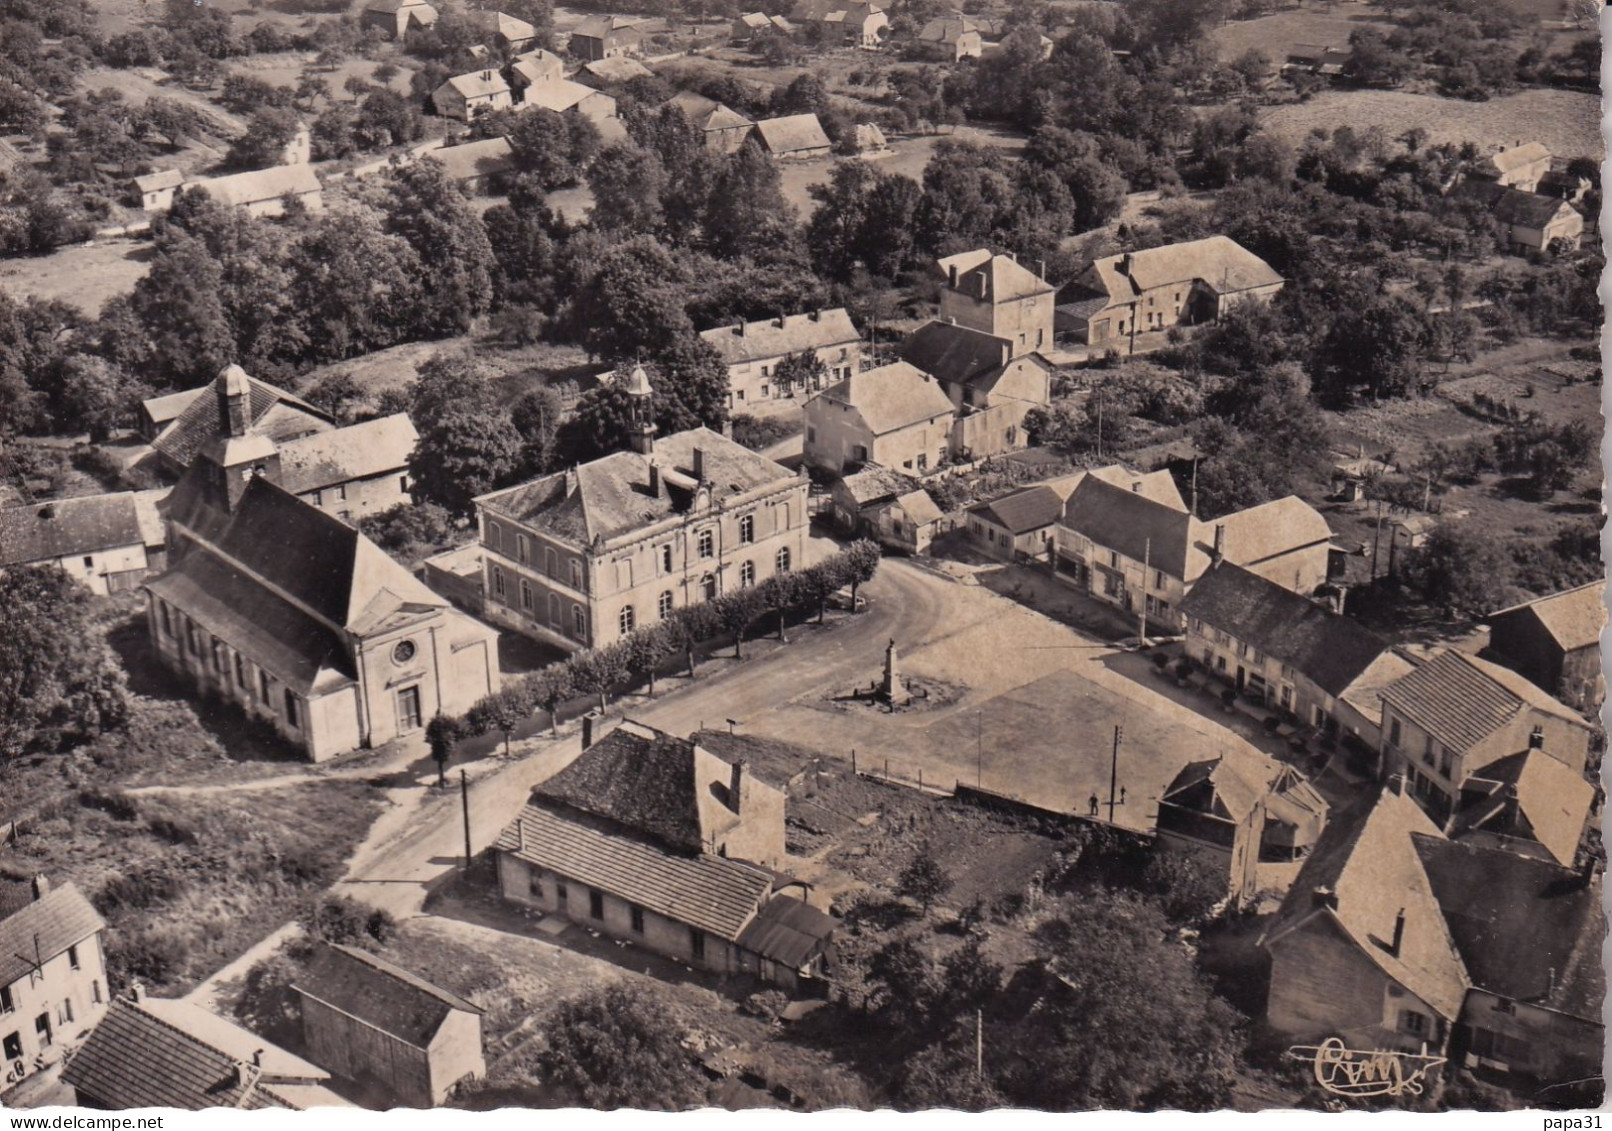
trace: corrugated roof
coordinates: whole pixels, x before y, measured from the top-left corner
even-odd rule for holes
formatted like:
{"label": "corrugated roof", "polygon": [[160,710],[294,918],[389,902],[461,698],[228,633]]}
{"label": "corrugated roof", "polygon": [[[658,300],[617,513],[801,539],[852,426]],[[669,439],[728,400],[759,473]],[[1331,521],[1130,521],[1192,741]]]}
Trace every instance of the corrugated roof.
{"label": "corrugated roof", "polygon": [[427,1049],[443,1023],[454,1010],[481,1015],[481,1008],[384,959],[347,946],[322,945],[291,987],[302,995],[318,1000],[418,1049]]}
{"label": "corrugated roof", "polygon": [[877,437],[929,419],[950,417],[954,410],[951,401],[939,384],[907,362],[897,362],[856,374],[824,390],[807,403],[808,416],[819,401],[829,404],[848,405],[859,413],[868,429]]}
{"label": "corrugated roof", "polygon": [[1517,674],[1456,649],[1446,649],[1383,690],[1382,699],[1456,753],[1464,752],[1509,723],[1531,707],[1587,728],[1583,718]]}
{"label": "corrugated roof", "polygon": [[56,560],[63,557],[86,555],[108,549],[146,544],[135,496],[132,492],[79,497],[0,509],[0,566]]}
{"label": "corrugated roof", "polygon": [[831,144],[815,113],[807,113],[762,120],[754,123],[766,149],[773,154],[781,154],[818,149],[828,150]]}
{"label": "corrugated roof", "polygon": [[903,340],[900,349],[901,359],[939,380],[964,385],[975,378],[1001,370],[1012,359],[1013,343],[1009,340],[953,323],[931,319]]}
{"label": "corrugated roof", "polygon": [[572,473],[555,473],[477,499],[493,515],[501,514],[585,546],[597,538],[610,539],[665,520],[688,509],[688,495],[663,481],[659,493],[651,493],[649,470],[651,459],[662,469],[693,477],[693,452],[699,449],[714,501],[720,501],[767,488],[782,489],[799,481],[796,473],[708,429],[698,428],[654,440],[652,458],[637,452],[618,452],[575,468]]}
{"label": "corrugated roof", "polygon": [[728,941],[735,942],[773,886],[773,874],[760,867],[713,855],[676,853],[652,842],[608,829],[595,819],[567,815],[535,802],[528,805],[499,838],[497,850],[638,905],[674,921],[696,927]]}
{"label": "corrugated roof", "polygon": [[970,508],[969,513],[983,518],[1015,535],[1020,535],[1050,526],[1057,521],[1063,511],[1064,501],[1057,491],[1045,485],[1037,485]]}
{"label": "corrugated roof", "polygon": [[717,350],[726,366],[776,358],[803,351],[861,344],[861,336],[844,307],[715,327],[702,331],[700,336]]}
{"label": "corrugated roof", "polygon": [[1503,617],[1530,617],[1536,620],[1564,652],[1597,646],[1606,623],[1605,582],[1598,580],[1581,586],[1497,611],[1484,619],[1491,624]]}
{"label": "corrugated roof", "polygon": [[1217,235],[1198,240],[1183,242],[1129,253],[1130,265],[1128,274],[1122,269],[1127,254],[1113,255],[1096,260],[1082,279],[1082,283],[1110,296],[1111,300],[1126,301],[1143,291],[1176,283],[1187,284],[1198,281],[1218,293],[1225,294],[1284,282],[1282,277],[1264,261],[1226,236]]}
{"label": "corrugated roof", "polygon": [[230,365],[207,385],[189,392],[191,399],[153,442],[154,449],[181,467],[188,467],[207,444],[227,434],[220,409],[220,399],[244,382],[247,432],[265,436],[278,443],[299,436],[333,427],[334,422],[328,414],[291,393],[246,374],[239,366]]}
{"label": "corrugated roof", "polygon": [[1341,695],[1389,647],[1387,642],[1350,618],[1339,615],[1309,599],[1228,561],[1205,572],[1180,604],[1180,611],[1251,645],[1294,668],[1333,696]]}
{"label": "corrugated roof", "polygon": [[36,953],[42,964],[105,928],[106,924],[73,883],[65,883],[50,889],[38,900],[31,899],[0,922],[0,986],[7,986],[33,972]]}
{"label": "corrugated roof", "polygon": [[418,433],[406,412],[391,415],[296,439],[279,445],[281,472],[280,485],[287,491],[298,493],[380,475],[405,468],[418,440]]}
{"label": "corrugated roof", "polygon": [[824,947],[839,924],[834,918],[794,897],[780,895],[770,899],[744,929],[737,940],[740,947],[795,970],[801,969]]}
{"label": "corrugated roof", "polygon": [[224,205],[244,206],[278,198],[287,194],[300,195],[320,192],[321,185],[311,166],[304,164],[275,166],[270,168],[192,182],[188,187],[205,189],[213,200]]}

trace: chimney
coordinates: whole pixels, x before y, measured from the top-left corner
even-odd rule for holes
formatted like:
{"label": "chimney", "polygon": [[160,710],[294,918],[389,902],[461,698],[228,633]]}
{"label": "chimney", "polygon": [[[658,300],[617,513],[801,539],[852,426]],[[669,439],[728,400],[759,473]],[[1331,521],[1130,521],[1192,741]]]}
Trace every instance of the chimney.
{"label": "chimney", "polygon": [[1312,891],[1312,900],[1315,906],[1336,910],[1338,906],[1337,894],[1328,886],[1319,886]]}
{"label": "chimney", "polygon": [[821,321],[821,307],[812,311],[809,316],[812,322],[816,323]]}
{"label": "chimney", "polygon": [[50,879],[42,873],[34,876],[31,883],[32,900],[38,901],[51,891]]}
{"label": "chimney", "polygon": [[1215,524],[1214,532],[1213,551],[1212,559],[1214,564],[1219,564],[1225,560],[1224,546],[1225,542],[1225,524]]}
{"label": "chimney", "polygon": [[1140,494],[1142,491],[1142,483],[1140,480],[1132,481],[1131,488],[1132,493]]}
{"label": "chimney", "polygon": [[695,479],[701,482],[705,482],[705,454],[702,448],[696,446],[692,451],[692,472]]}
{"label": "chimney", "polygon": [[952,289],[956,289],[958,285],[958,270],[955,264],[949,267],[949,284]]}
{"label": "chimney", "polygon": [[777,328],[781,329],[785,328],[786,322],[786,315],[780,313],[776,320],[776,324]]}
{"label": "chimney", "polygon": [[578,489],[578,476],[575,466],[565,469],[565,493],[567,497],[575,493]]}
{"label": "chimney", "polygon": [[1406,910],[1402,906],[1396,914],[1392,939],[1389,948],[1389,952],[1397,957],[1399,955],[1402,943],[1406,919]]}
{"label": "chimney", "polygon": [[1530,734],[1528,748],[1531,750],[1542,750],[1544,747],[1544,733],[1541,726],[1534,726]]}
{"label": "chimney", "polygon": [[261,1069],[263,1061],[264,1049],[258,1048],[252,1053],[252,1065],[257,1068]]}
{"label": "chimney", "polygon": [[652,458],[649,463],[649,489],[652,497],[657,498],[661,497],[661,475],[656,461]]}
{"label": "chimney", "polygon": [[37,510],[37,517],[47,521],[52,520],[55,516],[55,508],[53,504],[46,504]]}
{"label": "chimney", "polygon": [[137,981],[132,984],[130,988],[130,998],[136,1003],[141,1003],[145,1001],[146,994],[144,984]]}
{"label": "chimney", "polygon": [[734,331],[737,336],[744,337],[746,332],[746,324],[742,319],[736,324]]}
{"label": "chimney", "polygon": [[744,777],[745,763],[741,760],[733,763],[731,767],[731,775],[729,787],[729,806],[737,815],[741,810],[741,796]]}
{"label": "chimney", "polygon": [[1131,273],[1133,264],[1133,256],[1131,252],[1127,252],[1122,255],[1116,268],[1120,274],[1128,277]]}

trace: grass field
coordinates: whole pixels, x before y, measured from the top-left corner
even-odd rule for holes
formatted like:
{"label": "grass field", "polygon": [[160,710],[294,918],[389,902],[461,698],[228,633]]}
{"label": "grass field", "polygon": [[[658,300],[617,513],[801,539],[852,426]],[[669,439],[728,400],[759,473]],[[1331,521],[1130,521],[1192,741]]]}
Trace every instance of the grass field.
{"label": "grass field", "polygon": [[1224,61],[1233,60],[1251,50],[1263,51],[1274,63],[1280,64],[1295,44],[1345,45],[1353,31],[1364,26],[1374,26],[1385,29],[1392,26],[1382,19],[1381,9],[1356,1],[1335,4],[1330,10],[1302,10],[1281,12],[1255,19],[1229,22],[1216,29],[1211,36],[1217,56]]}
{"label": "grass field", "polygon": [[1266,130],[1297,145],[1315,128],[1330,130],[1345,123],[1359,129],[1378,124],[1393,138],[1416,126],[1427,130],[1433,143],[1471,141],[1482,147],[1517,144],[1521,140],[1538,140],[1558,156],[1599,155],[1602,151],[1598,100],[1592,94],[1538,88],[1480,103],[1393,91],[1363,90],[1331,90],[1320,93],[1307,102],[1267,108],[1261,112]]}
{"label": "grass field", "polygon": [[130,292],[137,281],[147,274],[152,251],[150,243],[131,240],[112,240],[92,244],[64,247],[47,256],[0,260],[0,288],[15,299],[30,297],[62,300],[94,317],[108,299]]}

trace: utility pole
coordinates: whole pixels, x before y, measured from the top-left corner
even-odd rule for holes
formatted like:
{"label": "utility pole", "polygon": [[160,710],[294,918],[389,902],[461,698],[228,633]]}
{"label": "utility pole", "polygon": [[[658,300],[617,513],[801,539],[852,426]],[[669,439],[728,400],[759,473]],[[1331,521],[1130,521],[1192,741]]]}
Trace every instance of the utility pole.
{"label": "utility pole", "polygon": [[1103,418],[1103,397],[1100,388],[1097,393],[1098,414],[1097,421],[1097,457],[1101,462],[1102,458]]}
{"label": "utility pole", "polygon": [[461,768],[461,796],[464,828],[465,870],[468,874],[471,868],[472,860],[471,827],[470,812],[468,802],[468,784],[466,771]]}
{"label": "utility pole", "polygon": [[981,709],[977,713],[977,788],[982,788],[983,746],[983,713]]}
{"label": "utility pole", "polygon": [[1122,736],[1122,726],[1115,726],[1111,764],[1111,776],[1110,797],[1108,803],[1110,824],[1115,822],[1115,813],[1117,786],[1117,758]]}
{"label": "utility pole", "polygon": [[976,1009],[976,1076],[979,1081],[983,1082],[983,1009]]}
{"label": "utility pole", "polygon": [[1379,497],[1377,501],[1377,512],[1374,532],[1371,571],[1371,580],[1374,585],[1378,575],[1378,559],[1380,547],[1380,539],[1382,520],[1382,501]]}
{"label": "utility pole", "polygon": [[1200,457],[1195,455],[1192,461],[1189,512],[1193,517],[1197,517],[1196,513],[1197,503],[1197,485],[1198,465]]}
{"label": "utility pole", "polygon": [[1146,647],[1147,631],[1147,616],[1148,584],[1150,571],[1150,555],[1151,541],[1150,537],[1144,540],[1144,566],[1139,607],[1140,626],[1139,631],[1139,645]]}

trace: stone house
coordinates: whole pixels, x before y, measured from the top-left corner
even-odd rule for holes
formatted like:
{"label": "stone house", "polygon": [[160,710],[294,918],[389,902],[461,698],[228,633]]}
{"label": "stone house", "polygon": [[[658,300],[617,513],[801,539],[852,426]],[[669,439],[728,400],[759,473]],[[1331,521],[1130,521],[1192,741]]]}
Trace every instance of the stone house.
{"label": "stone house", "polygon": [[1263,260],[1224,235],[1099,258],[1068,287],[1057,308],[1058,336],[1086,345],[1133,349],[1138,335],[1163,332],[1175,326],[1214,322],[1239,304],[1252,301],[1267,302],[1284,287],[1284,280]]}
{"label": "stone house", "polygon": [[968,508],[966,523],[970,540],[989,555],[1006,561],[1031,560],[1050,560],[1055,554],[1054,528],[1063,511],[1067,494],[1048,484],[1038,484]]}
{"label": "stone house", "polygon": [[146,583],[148,628],[157,657],[171,669],[270,726],[313,761],[418,735],[435,714],[457,715],[500,686],[495,631],[454,609],[348,523],[282,489],[280,456],[272,444],[246,433],[239,397],[228,402],[230,432],[206,446],[165,502],[170,569]]}
{"label": "stone house", "polygon": [[485,1077],[481,1008],[384,959],[349,946],[322,944],[291,987],[299,998],[303,1041],[310,1057],[347,1080],[376,1087],[385,1106],[427,1108],[441,1105],[460,1081]]}
{"label": "stone house", "polygon": [[706,428],[654,438],[648,381],[640,367],[631,375],[636,431],[635,448],[477,498],[476,502],[486,571],[486,616],[497,622],[570,651],[613,643],[685,606],[709,601],[730,590],[749,587],[803,565],[808,521],[805,478]]}
{"label": "stone house", "polygon": [[952,402],[955,414],[950,445],[953,458],[964,462],[1023,449],[1029,443],[1023,421],[1031,410],[1048,406],[1051,400],[1051,367],[1039,354],[1016,352],[1017,344],[1007,337],[995,336],[960,324],[931,320],[909,335],[901,344],[900,358],[939,381]]}
{"label": "stone house", "polygon": [[549,79],[532,83],[524,88],[522,105],[539,107],[563,114],[576,114],[597,124],[617,118],[617,100],[610,95],[587,86],[567,79]]}
{"label": "stone house", "polygon": [[578,25],[571,33],[567,49],[572,56],[584,61],[592,61],[615,57],[641,55],[643,50],[643,34],[636,26],[637,21],[627,17],[591,16]]}
{"label": "stone house", "polygon": [[411,31],[428,29],[436,24],[439,14],[436,8],[423,0],[367,0],[360,14],[360,29],[374,28],[390,39],[401,40]]}
{"label": "stone house", "polygon": [[939,297],[939,321],[951,322],[1012,343],[1013,357],[1052,347],[1054,337],[1055,288],[1039,275],[1022,266],[1011,255],[995,254],[983,248],[938,259],[937,264],[943,282]]}
{"label": "stone house", "polygon": [[240,208],[252,216],[269,218],[285,215],[287,201],[295,202],[312,215],[323,211],[322,186],[310,165],[292,164],[196,181],[187,181],[184,188],[205,190],[214,201],[228,207]]}
{"label": "stone house", "polygon": [[188,1000],[151,998],[137,983],[129,996],[111,1002],[99,1024],[62,1071],[61,1081],[73,1089],[78,1107],[116,1111],[146,1108],[168,1108],[189,1111],[218,1109],[303,1111],[319,1107],[354,1107],[327,1086],[331,1073]]}
{"label": "stone house", "polygon": [[667,104],[677,106],[695,127],[701,130],[707,147],[722,153],[735,153],[754,132],[755,123],[726,106],[693,91],[684,90],[673,96]]}
{"label": "stone house", "polygon": [[[817,393],[827,384],[846,379],[860,369],[863,349],[862,337],[844,308],[835,308],[715,327],[701,332],[701,337],[716,349],[728,371],[728,411],[741,413],[748,405]],[[809,352],[815,355],[829,369],[826,377],[819,378],[811,387],[797,389],[777,380],[777,364],[789,356]]]}
{"label": "stone house", "polygon": [[1458,186],[1456,194],[1486,206],[1501,229],[1501,239],[1509,253],[1522,255],[1546,252],[1556,241],[1570,249],[1576,249],[1582,240],[1585,224],[1584,216],[1565,200],[1507,186],[1503,183],[1470,177]]}
{"label": "stone house", "polygon": [[[565,64],[563,59],[552,52],[541,48],[518,55],[510,62],[509,79],[513,93],[519,94],[535,83],[565,79]],[[520,101],[525,101],[523,96]]]}
{"label": "stone house", "polygon": [[436,88],[431,95],[432,105],[439,116],[469,122],[482,114],[509,108],[514,104],[511,89],[501,74],[493,69],[452,76]]}
{"label": "stone house", "polygon": [[804,459],[807,465],[838,475],[870,463],[918,475],[938,467],[950,456],[954,406],[940,384],[906,362],[897,362],[847,377],[809,399],[804,406],[805,424]]}
{"label": "stone house", "polygon": [[1533,194],[1539,187],[1540,183],[1551,170],[1552,153],[1544,144],[1534,141],[1508,147],[1501,145],[1498,150],[1481,161],[1471,170],[1470,176]]}
{"label": "stone house", "polygon": [[165,212],[171,207],[175,193],[185,184],[185,175],[177,170],[160,170],[132,179],[132,199],[137,200],[141,208],[150,213]]}
{"label": "stone house", "polygon": [[784,890],[801,885],[776,870],[784,865],[784,791],[761,780],[743,760],[722,757],[696,743],[628,721],[587,747],[579,758],[532,791],[530,801],[497,841],[499,888],[503,900],[569,920],[709,972],[749,975],[792,993],[825,994],[835,920]]}
{"label": "stone house", "polygon": [[103,946],[104,921],[74,884],[53,886],[45,875],[28,882],[0,884],[0,1031],[0,1055],[5,1075],[0,1091],[9,1090],[35,1072],[53,1065],[100,1022],[110,1000]]}
{"label": "stone house", "polygon": [[512,54],[518,55],[535,47],[539,37],[538,29],[530,23],[499,11],[484,10],[468,13],[471,22],[483,35],[487,43],[500,47]]}
{"label": "stone house", "polygon": [[778,160],[806,159],[829,156],[831,152],[831,143],[815,113],[806,113],[761,120],[755,123],[755,134],[765,151]]}
{"label": "stone house", "polygon": [[1503,758],[1536,750],[1557,760],[1575,775],[1584,775],[1594,731],[1585,718],[1513,671],[1455,649],[1445,649],[1380,692],[1384,704],[1379,769],[1384,778],[1405,778],[1407,795],[1414,797],[1440,824],[1451,820],[1470,782]]}
{"label": "stone house", "polygon": [[930,20],[922,27],[917,37],[917,44],[921,52],[931,58],[955,62],[967,58],[978,58],[984,53],[981,34],[970,19],[956,14]]}
{"label": "stone house", "polygon": [[1488,651],[1496,659],[1519,672],[1543,690],[1582,711],[1597,712],[1603,700],[1605,685],[1600,652],[1600,636],[1607,620],[1604,582],[1597,581],[1488,614],[1484,621],[1491,627]]}
{"label": "stone house", "polygon": [[111,494],[79,497],[0,509],[0,573],[9,567],[54,564],[98,596],[135,589],[150,570],[163,568],[164,547],[159,528],[144,520],[140,498],[131,491]]}
{"label": "stone house", "polygon": [[831,488],[832,511],[836,526],[852,537],[870,537],[884,547],[913,555],[927,553],[935,536],[945,524],[945,516],[933,499],[914,478],[876,465],[870,465],[862,470],[837,480]]}
{"label": "stone house", "polygon": [[889,18],[883,7],[875,2],[846,3],[841,0],[800,0],[791,11],[790,18],[797,25],[812,24],[818,26],[826,43],[836,43],[869,50],[879,48],[889,33]]}

